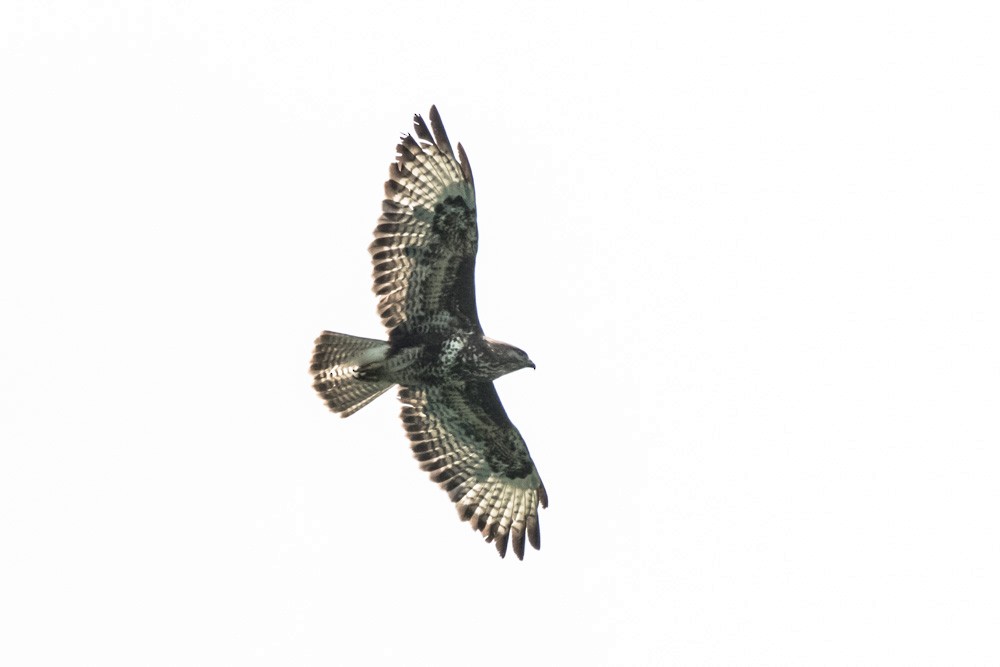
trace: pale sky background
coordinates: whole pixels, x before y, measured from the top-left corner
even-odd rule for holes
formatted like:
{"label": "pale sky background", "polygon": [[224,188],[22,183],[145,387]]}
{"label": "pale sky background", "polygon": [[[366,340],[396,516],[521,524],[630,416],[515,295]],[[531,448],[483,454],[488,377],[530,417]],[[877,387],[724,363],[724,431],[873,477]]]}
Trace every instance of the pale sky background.
{"label": "pale sky background", "polygon": [[[502,10],[473,9],[473,3],[161,2],[56,3],[35,1],[0,4],[0,410],[0,663],[7,665],[994,665],[1000,663],[1000,351],[1000,66],[997,3],[878,2],[505,3]],[[412,459],[391,394],[344,421],[326,410],[311,388],[307,368],[313,340],[323,329],[380,337],[367,250],[397,138],[436,103],[451,137],[467,148],[476,178],[481,240],[477,277],[480,314],[488,334],[526,349],[539,367],[498,381],[503,403],[528,443],[552,500],[541,516],[543,550],[500,561]]]}

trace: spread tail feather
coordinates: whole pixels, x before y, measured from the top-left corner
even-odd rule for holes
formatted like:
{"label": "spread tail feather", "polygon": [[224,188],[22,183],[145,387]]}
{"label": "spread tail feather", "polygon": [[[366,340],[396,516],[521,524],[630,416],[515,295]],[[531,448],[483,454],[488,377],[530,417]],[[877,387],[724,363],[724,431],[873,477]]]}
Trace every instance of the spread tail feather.
{"label": "spread tail feather", "polygon": [[347,417],[368,404],[391,387],[393,382],[358,377],[359,368],[385,359],[390,345],[384,341],[325,331],[316,341],[310,370],[314,378],[313,386],[331,410]]}

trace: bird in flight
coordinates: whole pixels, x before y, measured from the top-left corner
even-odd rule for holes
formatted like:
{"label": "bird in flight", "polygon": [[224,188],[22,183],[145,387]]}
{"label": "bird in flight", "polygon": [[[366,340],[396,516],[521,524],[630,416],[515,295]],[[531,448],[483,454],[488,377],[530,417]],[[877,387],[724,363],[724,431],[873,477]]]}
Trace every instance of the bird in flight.
{"label": "bird in flight", "polygon": [[388,332],[388,342],[326,331],[317,338],[311,364],[314,388],[331,410],[346,418],[397,384],[402,420],[414,457],[455,503],[461,519],[468,522],[505,557],[509,539],[519,560],[524,558],[525,535],[535,550],[540,548],[538,505],[547,506],[547,494],[523,439],[502,406],[492,380],[534,364],[523,350],[485,336],[477,312],[474,277],[478,238],[474,182],[469,161],[460,142],[455,155],[436,107],[431,107],[428,126],[420,115],[414,115],[415,134],[402,137],[386,184],[382,212],[370,248],[379,315]]}

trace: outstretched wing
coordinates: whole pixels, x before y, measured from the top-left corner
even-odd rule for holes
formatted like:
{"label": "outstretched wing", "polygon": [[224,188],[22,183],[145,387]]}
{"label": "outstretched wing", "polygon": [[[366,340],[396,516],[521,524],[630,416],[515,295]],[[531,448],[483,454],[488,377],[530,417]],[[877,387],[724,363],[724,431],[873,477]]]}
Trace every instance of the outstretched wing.
{"label": "outstretched wing", "polygon": [[419,115],[414,116],[415,138],[408,133],[397,147],[397,160],[390,168],[390,176],[385,185],[386,199],[370,250],[374,267],[374,290],[379,297],[378,310],[392,342],[413,334],[425,334],[432,331],[463,329],[481,332],[475,301],[474,270],[478,242],[474,186],[471,167],[460,143],[457,160],[435,106],[429,112],[433,134]]}
{"label": "outstretched wing", "polygon": [[522,437],[506,415],[492,382],[467,382],[425,387],[400,387],[399,397],[403,405],[401,416],[415,457],[456,504],[460,517],[482,533],[487,542],[494,541],[502,558],[505,554],[510,537],[518,559],[523,559],[525,535],[536,550],[540,545],[537,505],[547,506],[547,495]]}

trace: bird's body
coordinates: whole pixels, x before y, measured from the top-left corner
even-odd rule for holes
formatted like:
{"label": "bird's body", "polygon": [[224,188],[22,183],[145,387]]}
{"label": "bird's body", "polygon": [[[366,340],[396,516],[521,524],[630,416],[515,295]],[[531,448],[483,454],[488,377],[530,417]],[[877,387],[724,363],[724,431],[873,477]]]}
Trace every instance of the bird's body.
{"label": "bird's body", "polygon": [[379,296],[379,313],[389,333],[388,342],[325,331],[317,340],[311,366],[316,390],[332,410],[348,417],[394,385],[399,385],[403,422],[415,457],[456,503],[461,517],[471,522],[504,555],[510,537],[518,558],[523,558],[525,535],[536,549],[540,544],[536,506],[547,504],[547,495],[520,434],[508,418],[491,381],[505,374],[534,365],[522,349],[485,337],[478,318],[474,284],[475,257],[478,245],[474,184],[468,160],[460,143],[456,159],[435,107],[430,114],[433,135],[419,115],[413,118],[417,139],[407,134],[397,148],[397,162],[391,166],[382,213],[370,250],[374,267],[374,290]]}

